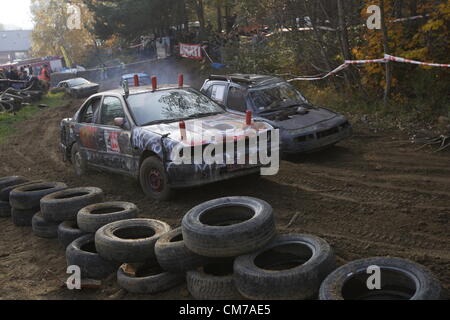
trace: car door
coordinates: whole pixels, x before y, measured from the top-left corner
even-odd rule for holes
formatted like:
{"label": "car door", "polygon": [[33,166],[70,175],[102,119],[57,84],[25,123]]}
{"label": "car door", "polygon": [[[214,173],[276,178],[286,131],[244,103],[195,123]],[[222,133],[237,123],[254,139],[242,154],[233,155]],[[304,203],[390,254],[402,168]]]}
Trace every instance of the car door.
{"label": "car door", "polygon": [[79,114],[77,124],[70,130],[74,130],[74,134],[75,140],[78,144],[83,158],[87,161],[88,165],[91,163],[95,163],[98,158],[98,151],[99,145],[96,139],[98,128],[96,122],[102,101],[102,96],[97,96],[88,100],[81,109]]}
{"label": "car door", "polygon": [[[96,166],[109,170],[127,174],[135,174],[136,166],[136,162],[131,145],[131,119],[126,111],[123,99],[117,96],[113,96],[105,95],[102,104],[97,122],[98,123],[97,140],[99,144],[99,161]],[[115,124],[115,118],[124,118],[124,124],[120,127]]]}

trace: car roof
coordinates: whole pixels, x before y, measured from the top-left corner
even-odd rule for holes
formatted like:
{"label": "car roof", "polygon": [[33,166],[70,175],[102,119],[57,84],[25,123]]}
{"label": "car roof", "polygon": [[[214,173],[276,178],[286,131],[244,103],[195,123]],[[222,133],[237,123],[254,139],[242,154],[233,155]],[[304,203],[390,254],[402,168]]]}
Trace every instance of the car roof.
{"label": "car roof", "polygon": [[253,88],[256,87],[268,85],[273,83],[284,82],[284,80],[278,77],[267,75],[253,74],[249,74],[233,73],[235,74],[223,75],[210,75],[209,80],[229,81]]}
{"label": "car roof", "polygon": [[125,79],[132,78],[136,75],[139,75],[137,76],[141,78],[144,77],[151,77],[147,74],[143,73],[131,73],[133,74],[128,74],[122,75],[122,79]]}
{"label": "car roof", "polygon": [[[149,93],[154,92],[152,86],[150,85],[146,85],[148,86],[130,87],[129,88],[129,95],[133,95],[143,93]],[[186,86],[186,85],[181,88],[177,85],[172,85],[168,84],[170,85],[159,85],[157,90],[155,92],[173,89],[187,89],[191,88],[190,86]],[[110,90],[101,92],[102,93],[95,94],[99,96],[109,94],[122,95],[123,97],[124,93],[123,87]]]}
{"label": "car roof", "polygon": [[81,77],[79,77],[75,78],[67,79],[60,82],[68,82],[76,80],[84,80],[90,82],[90,81],[86,79]]}

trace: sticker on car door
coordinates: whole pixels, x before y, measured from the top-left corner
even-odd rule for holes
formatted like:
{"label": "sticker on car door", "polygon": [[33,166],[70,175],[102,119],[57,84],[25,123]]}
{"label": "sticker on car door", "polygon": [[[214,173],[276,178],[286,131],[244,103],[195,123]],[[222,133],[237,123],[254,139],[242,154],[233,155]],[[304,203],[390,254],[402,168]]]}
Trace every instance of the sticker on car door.
{"label": "sticker on car door", "polygon": [[106,132],[104,133],[105,137],[105,141],[107,152],[118,153],[120,153],[119,138],[119,133],[117,132]]}

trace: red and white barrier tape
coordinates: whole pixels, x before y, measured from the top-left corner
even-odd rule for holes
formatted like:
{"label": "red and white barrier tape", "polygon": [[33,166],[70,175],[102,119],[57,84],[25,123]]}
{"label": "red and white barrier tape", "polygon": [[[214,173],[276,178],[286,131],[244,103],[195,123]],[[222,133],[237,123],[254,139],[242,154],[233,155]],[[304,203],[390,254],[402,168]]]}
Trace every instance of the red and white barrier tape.
{"label": "red and white barrier tape", "polygon": [[403,58],[399,57],[392,56],[387,54],[385,54],[385,60],[393,61],[397,62],[414,64],[421,65],[436,67],[450,67],[450,64],[446,64],[430,63],[417,61]]}
{"label": "red and white barrier tape", "polygon": [[385,63],[389,61],[393,61],[397,62],[406,63],[436,67],[450,67],[450,64],[442,64],[422,62],[393,56],[385,54],[384,58],[380,59],[358,60],[346,60],[344,64],[341,65],[332,71],[321,77],[298,77],[288,80],[288,82],[299,81],[309,81],[322,80],[343,70],[350,65],[355,64],[381,63]]}

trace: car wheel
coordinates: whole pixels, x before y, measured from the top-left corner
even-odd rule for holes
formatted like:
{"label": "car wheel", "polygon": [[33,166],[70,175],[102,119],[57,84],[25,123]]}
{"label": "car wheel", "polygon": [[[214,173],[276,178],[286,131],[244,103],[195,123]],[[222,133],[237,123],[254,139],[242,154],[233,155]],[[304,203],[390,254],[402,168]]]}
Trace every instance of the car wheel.
{"label": "car wheel", "polygon": [[169,184],[168,176],[162,163],[158,158],[154,157],[149,157],[143,161],[140,171],[140,180],[141,186],[145,194],[150,197],[156,200],[163,201],[169,200],[172,195],[172,190]]}
{"label": "car wheel", "polygon": [[71,153],[71,161],[74,167],[75,171],[75,173],[79,176],[85,175],[87,172],[87,167],[86,162],[83,158],[80,151],[79,145],[76,143],[72,146]]}

